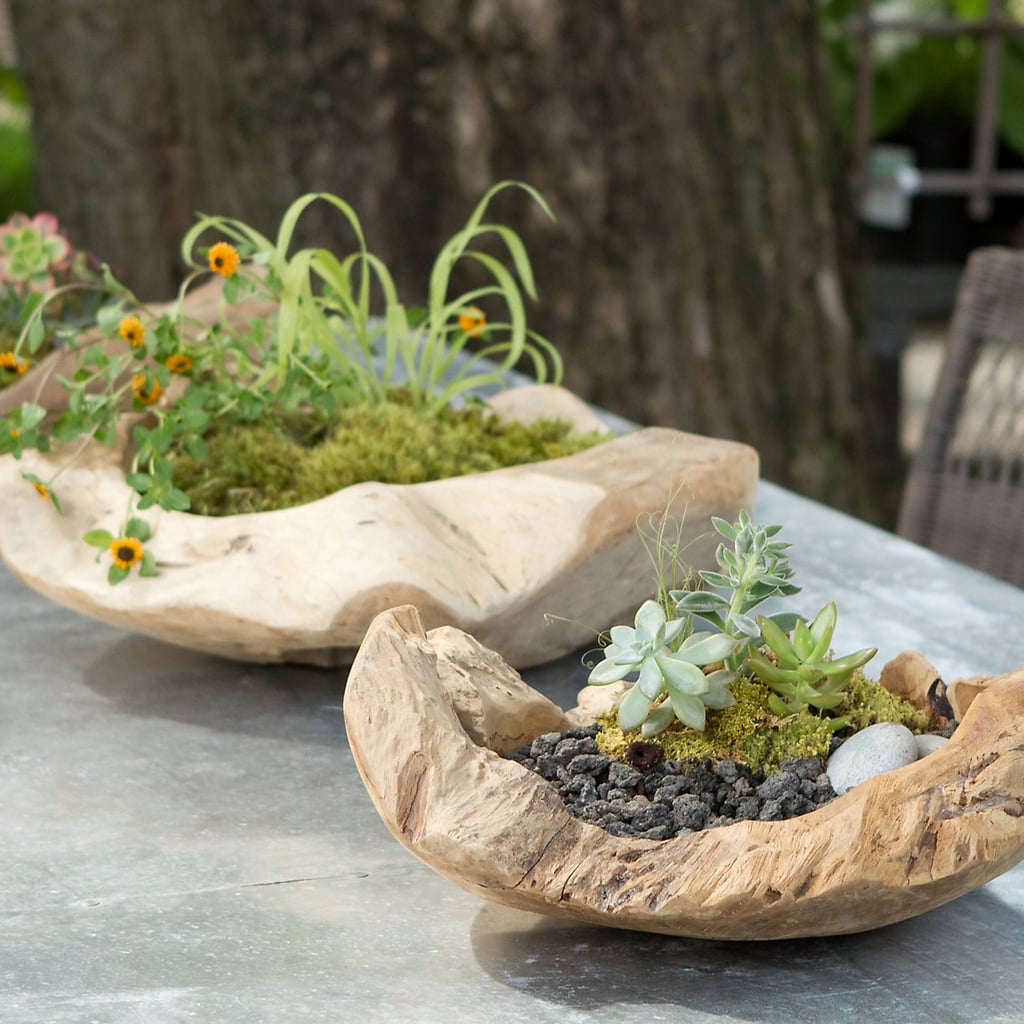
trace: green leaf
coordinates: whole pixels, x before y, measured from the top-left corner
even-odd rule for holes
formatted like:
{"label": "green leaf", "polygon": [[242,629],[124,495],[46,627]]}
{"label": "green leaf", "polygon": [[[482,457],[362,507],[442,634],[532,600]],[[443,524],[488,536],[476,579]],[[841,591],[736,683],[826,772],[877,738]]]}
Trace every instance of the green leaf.
{"label": "green leaf", "polygon": [[150,551],[145,551],[140,565],[139,574],[142,577],[151,577],[158,576],[159,572],[156,568],[155,555]]}
{"label": "green leaf", "polygon": [[683,693],[669,685],[669,698],[676,716],[683,724],[697,731],[703,731],[706,724],[706,709],[702,700],[698,697]]}
{"label": "green leaf", "polygon": [[173,511],[187,511],[190,507],[190,500],[186,493],[176,488],[171,488],[166,503],[161,502],[161,507]]}
{"label": "green leaf", "polygon": [[633,686],[619,701],[618,714],[618,720],[621,729],[626,732],[639,728],[646,719],[651,707],[651,702],[637,686]]}
{"label": "green leaf", "polygon": [[148,523],[143,519],[136,517],[131,517],[125,525],[124,535],[138,540],[143,543],[149,539],[151,535],[151,529]]}
{"label": "green leaf", "polygon": [[108,548],[114,539],[113,534],[106,530],[98,529],[87,531],[81,538],[87,544],[99,548]]}
{"label": "green leaf", "polygon": [[150,475],[146,473],[136,472],[126,473],[125,479],[127,484],[138,493],[144,495],[152,488],[153,481]]}
{"label": "green leaf", "polygon": [[729,605],[728,600],[722,595],[713,592],[701,591],[686,592],[682,591],[672,591],[670,596],[676,603],[677,612],[682,611],[697,614],[726,610]]}
{"label": "green leaf", "polygon": [[699,696],[708,692],[709,686],[707,678],[703,672],[692,663],[673,655],[658,655],[656,659],[658,667],[666,682],[670,691],[674,689],[678,693],[682,693],[694,696]]}
{"label": "green leaf", "polygon": [[592,669],[587,680],[589,685],[606,685],[620,681],[631,671],[631,666],[616,664],[613,660],[605,659]]}
{"label": "green leaf", "polygon": [[696,633],[684,643],[675,655],[679,659],[697,666],[709,665],[723,660],[729,655],[735,652],[739,645],[735,639],[720,633],[699,637]]}
{"label": "green leaf", "polygon": [[45,339],[45,328],[42,319],[37,317],[30,322],[27,334],[27,339],[29,350],[33,354],[37,352],[42,345]]}
{"label": "green leaf", "polygon": [[108,573],[108,583],[112,585],[116,585],[128,577],[129,573],[129,569],[113,563],[109,568]]}
{"label": "green leaf", "polygon": [[673,723],[676,717],[671,701],[666,700],[651,712],[641,726],[641,735],[645,738],[650,738],[661,733]]}

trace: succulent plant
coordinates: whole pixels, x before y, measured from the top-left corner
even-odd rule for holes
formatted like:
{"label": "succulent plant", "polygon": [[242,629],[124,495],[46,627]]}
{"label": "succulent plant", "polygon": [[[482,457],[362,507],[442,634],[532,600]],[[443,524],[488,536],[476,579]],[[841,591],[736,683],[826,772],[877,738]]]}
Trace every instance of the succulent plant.
{"label": "succulent plant", "polygon": [[780,532],[781,526],[762,526],[753,523],[746,512],[741,512],[735,525],[714,516],[712,523],[717,533],[732,544],[720,543],[714,555],[721,572],[702,570],[697,575],[706,586],[728,591],[728,595],[709,590],[670,592],[677,614],[699,616],[722,632],[740,639],[742,643],[730,666],[737,668],[748,650],[760,642],[761,630],[751,611],[770,597],[796,594],[800,588],[791,582],[794,572],[785,553],[790,544],[772,539]]}
{"label": "succulent plant", "polygon": [[772,656],[760,651],[751,651],[747,657],[747,665],[761,681],[774,691],[769,700],[769,707],[774,713],[784,717],[798,712],[805,706],[826,710],[836,707],[844,697],[843,690],[855,670],[867,663],[877,652],[876,648],[864,649],[839,658],[830,657],[830,646],[837,619],[836,605],[830,601],[809,624],[799,619],[789,636],[771,619],[759,616],[758,621],[764,644]]}
{"label": "succulent plant", "polygon": [[34,291],[44,292],[54,287],[55,274],[69,267],[74,255],[72,246],[61,233],[56,217],[49,213],[40,213],[31,219],[23,213],[14,213],[0,228],[0,286],[22,294]]}
{"label": "succulent plant", "polygon": [[621,681],[634,672],[638,674],[634,684],[618,701],[618,719],[623,732],[639,728],[645,737],[657,735],[677,719],[691,728],[704,730],[706,708],[725,708],[735,701],[727,686],[735,679],[735,673],[726,669],[705,673],[703,668],[720,662],[737,649],[738,641],[724,634],[701,632],[685,635],[690,622],[687,618],[669,620],[663,606],[649,599],[637,610],[633,627],[618,625],[609,630],[611,641],[603,650],[604,659],[592,669],[587,682],[593,685],[605,685]]}

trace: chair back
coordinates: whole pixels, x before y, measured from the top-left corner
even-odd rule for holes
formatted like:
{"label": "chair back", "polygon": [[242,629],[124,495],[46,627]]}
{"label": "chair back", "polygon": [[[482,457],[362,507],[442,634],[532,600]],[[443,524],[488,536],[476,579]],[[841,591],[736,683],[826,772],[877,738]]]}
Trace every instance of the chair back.
{"label": "chair back", "polygon": [[990,246],[971,254],[959,286],[946,358],[926,420],[922,442],[914,458],[905,485],[897,532],[952,558],[1019,585],[1024,585],[1024,251]]}

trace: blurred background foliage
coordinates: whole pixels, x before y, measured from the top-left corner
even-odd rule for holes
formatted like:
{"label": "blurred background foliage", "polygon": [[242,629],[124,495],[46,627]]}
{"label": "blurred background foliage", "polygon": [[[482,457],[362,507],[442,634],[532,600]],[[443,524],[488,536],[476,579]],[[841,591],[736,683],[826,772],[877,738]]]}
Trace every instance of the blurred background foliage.
{"label": "blurred background foliage", "polygon": [[[873,46],[874,76],[873,138],[884,139],[911,130],[949,130],[955,126],[970,127],[974,118],[983,42],[978,35],[928,36],[894,30],[877,33]],[[831,86],[841,126],[852,132],[856,90],[858,37],[844,28],[844,23],[859,13],[859,0],[822,0],[823,28],[829,57]],[[998,127],[1001,140],[1024,159],[1024,36],[1008,36],[1003,55]],[[987,16],[988,0],[874,0],[874,16],[880,20],[957,18],[968,22]],[[1006,15],[1024,24],[1024,1],[1012,0],[1006,4]]]}
{"label": "blurred background foliage", "polygon": [[0,57],[0,222],[5,221],[13,211],[30,211],[32,204],[33,151],[31,142],[29,98],[23,82],[12,63],[3,62]]}

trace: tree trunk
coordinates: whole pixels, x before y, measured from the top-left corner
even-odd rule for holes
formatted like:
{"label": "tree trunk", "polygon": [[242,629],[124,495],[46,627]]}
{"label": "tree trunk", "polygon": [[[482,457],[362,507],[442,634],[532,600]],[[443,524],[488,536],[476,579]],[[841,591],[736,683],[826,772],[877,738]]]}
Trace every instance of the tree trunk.
{"label": "tree trunk", "polygon": [[[761,451],[764,476],[869,518],[888,522],[899,468],[894,425],[880,423],[868,355],[856,319],[855,230],[844,156],[830,117],[814,0],[430,0],[251,0],[244,4],[207,0],[11,0],[19,51],[34,104],[40,202],[57,213],[77,243],[103,255],[145,296],[163,298],[177,279],[176,245],[196,210],[237,215],[270,231],[290,199],[307,190],[337,191],[357,207],[373,249],[388,262],[409,305],[421,301],[432,256],[491,182],[507,177],[529,181],[548,198],[558,218],[556,225],[513,196],[501,197],[493,215],[524,233],[542,292],[531,323],[559,345],[567,364],[566,383],[589,399],[633,419],[750,441]],[[304,237],[331,245],[349,241],[327,211],[316,212]]]}

